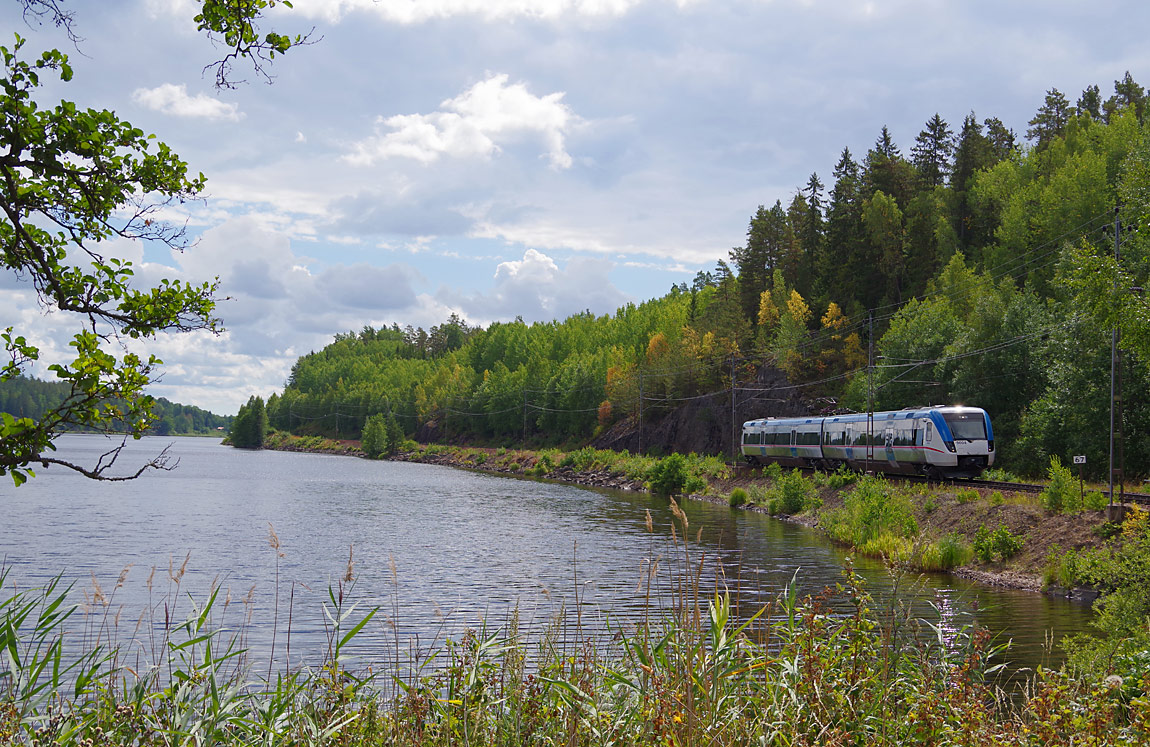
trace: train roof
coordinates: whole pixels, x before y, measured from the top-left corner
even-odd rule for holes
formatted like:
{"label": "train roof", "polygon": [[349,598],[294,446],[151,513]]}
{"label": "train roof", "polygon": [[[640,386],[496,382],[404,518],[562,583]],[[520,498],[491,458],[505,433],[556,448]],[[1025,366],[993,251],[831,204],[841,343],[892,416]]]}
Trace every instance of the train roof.
{"label": "train roof", "polygon": [[[846,423],[867,421],[868,413],[852,413],[843,415],[825,416],[808,416],[777,418],[773,417],[757,419],[744,422],[744,427],[774,425],[800,425],[830,423]],[[982,408],[958,405],[937,406],[911,407],[895,411],[878,411],[872,414],[875,420],[895,420],[921,418],[936,413],[986,412]]]}

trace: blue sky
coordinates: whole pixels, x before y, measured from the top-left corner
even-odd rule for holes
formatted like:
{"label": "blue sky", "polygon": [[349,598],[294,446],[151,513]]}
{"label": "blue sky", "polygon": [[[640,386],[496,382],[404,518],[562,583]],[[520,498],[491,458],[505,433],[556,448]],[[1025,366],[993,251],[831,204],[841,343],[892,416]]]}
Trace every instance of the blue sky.
{"label": "blue sky", "polygon": [[[657,296],[714,264],[744,240],[747,222],[759,204],[787,203],[813,171],[830,187],[832,169],[844,145],[860,159],[886,124],[905,154],[926,120],[937,112],[956,130],[967,113],[999,117],[1022,138],[1047,89],[1058,87],[1073,102],[1087,85],[1099,84],[1105,98],[1128,69],[1141,84],[1150,85],[1150,6],[1141,0],[1084,3],[1051,1],[840,0],[295,0],[293,11],[277,7],[266,25],[287,32],[314,30],[317,42],[275,61],[271,86],[238,67],[247,84],[219,92],[203,68],[221,53],[194,30],[191,0],[69,0],[82,41],[77,51],[55,28],[27,28],[14,2],[0,7],[0,26],[29,37],[29,49],[56,46],[69,52],[76,74],[72,83],[46,85],[42,102],[65,97],[87,106],[109,109],[167,143],[208,180],[208,199],[170,217],[187,223],[199,242],[181,255],[125,244],[114,250],[141,263],[140,280],[220,278],[225,335],[164,337],[150,346],[168,365],[153,393],[227,414],[252,395],[279,390],[297,356],[325,345],[336,332],[396,323],[430,327],[454,312],[479,325],[522,315],[527,321],[555,319],[585,309],[607,314],[623,303]],[[64,356],[75,321],[39,309],[27,288],[0,279],[0,326],[17,325],[42,346],[46,362]]]}

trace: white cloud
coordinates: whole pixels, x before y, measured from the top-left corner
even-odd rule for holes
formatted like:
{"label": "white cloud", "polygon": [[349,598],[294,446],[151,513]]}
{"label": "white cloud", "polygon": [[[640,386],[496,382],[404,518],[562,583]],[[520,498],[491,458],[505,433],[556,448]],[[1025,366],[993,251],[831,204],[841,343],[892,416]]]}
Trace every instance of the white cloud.
{"label": "white cloud", "polygon": [[528,321],[545,321],[564,318],[588,309],[599,314],[612,312],[631,299],[614,286],[608,275],[615,265],[606,259],[574,258],[562,268],[549,256],[534,249],[527,249],[521,259],[499,263],[494,274],[494,286],[489,293],[467,294],[445,290],[440,292],[438,299],[448,306],[461,308],[468,319],[482,324],[521,316]]}
{"label": "white cloud", "polygon": [[149,109],[173,116],[184,118],[200,118],[214,120],[239,121],[244,115],[238,111],[238,105],[220,101],[204,94],[192,96],[188,94],[186,85],[166,83],[152,89],[140,88],[135,90],[132,96],[134,102]]}
{"label": "white cloud", "polygon": [[[573,161],[565,149],[565,135],[577,118],[562,101],[564,93],[553,93],[540,97],[532,95],[523,83],[508,84],[509,75],[490,75],[459,96],[442,102],[440,110],[429,114],[398,115],[377,119],[377,135],[355,144],[354,152],[345,157],[354,164],[367,165],[379,160],[397,156],[411,158],[424,163],[431,163],[443,156],[458,158],[489,157],[505,145],[533,136],[543,139],[552,168],[568,169]],[[391,131],[380,132],[381,127]]]}
{"label": "white cloud", "polygon": [[486,20],[502,20],[518,17],[552,20],[569,15],[593,17],[615,17],[623,15],[644,0],[390,0],[386,3],[375,0],[297,0],[293,6],[307,17],[320,18],[332,23],[339,21],[344,15],[359,11],[375,14],[390,22],[405,24],[423,23],[430,20],[461,15],[477,16]]}

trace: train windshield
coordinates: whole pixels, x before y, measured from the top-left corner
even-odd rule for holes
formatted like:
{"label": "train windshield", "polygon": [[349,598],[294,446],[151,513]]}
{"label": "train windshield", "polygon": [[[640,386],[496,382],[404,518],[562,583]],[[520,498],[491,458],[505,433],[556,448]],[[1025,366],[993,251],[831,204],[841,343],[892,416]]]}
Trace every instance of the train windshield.
{"label": "train windshield", "polygon": [[944,412],[943,416],[951,431],[955,440],[986,440],[985,420],[982,411],[972,412]]}

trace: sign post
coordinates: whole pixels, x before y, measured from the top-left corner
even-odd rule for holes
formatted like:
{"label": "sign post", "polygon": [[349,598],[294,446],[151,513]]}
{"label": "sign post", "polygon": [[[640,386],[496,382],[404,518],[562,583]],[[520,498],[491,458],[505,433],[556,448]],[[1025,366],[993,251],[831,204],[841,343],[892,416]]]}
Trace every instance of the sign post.
{"label": "sign post", "polygon": [[1075,455],[1073,458],[1073,463],[1078,465],[1080,480],[1080,506],[1083,505],[1084,499],[1083,474],[1083,467],[1086,462],[1086,455]]}

